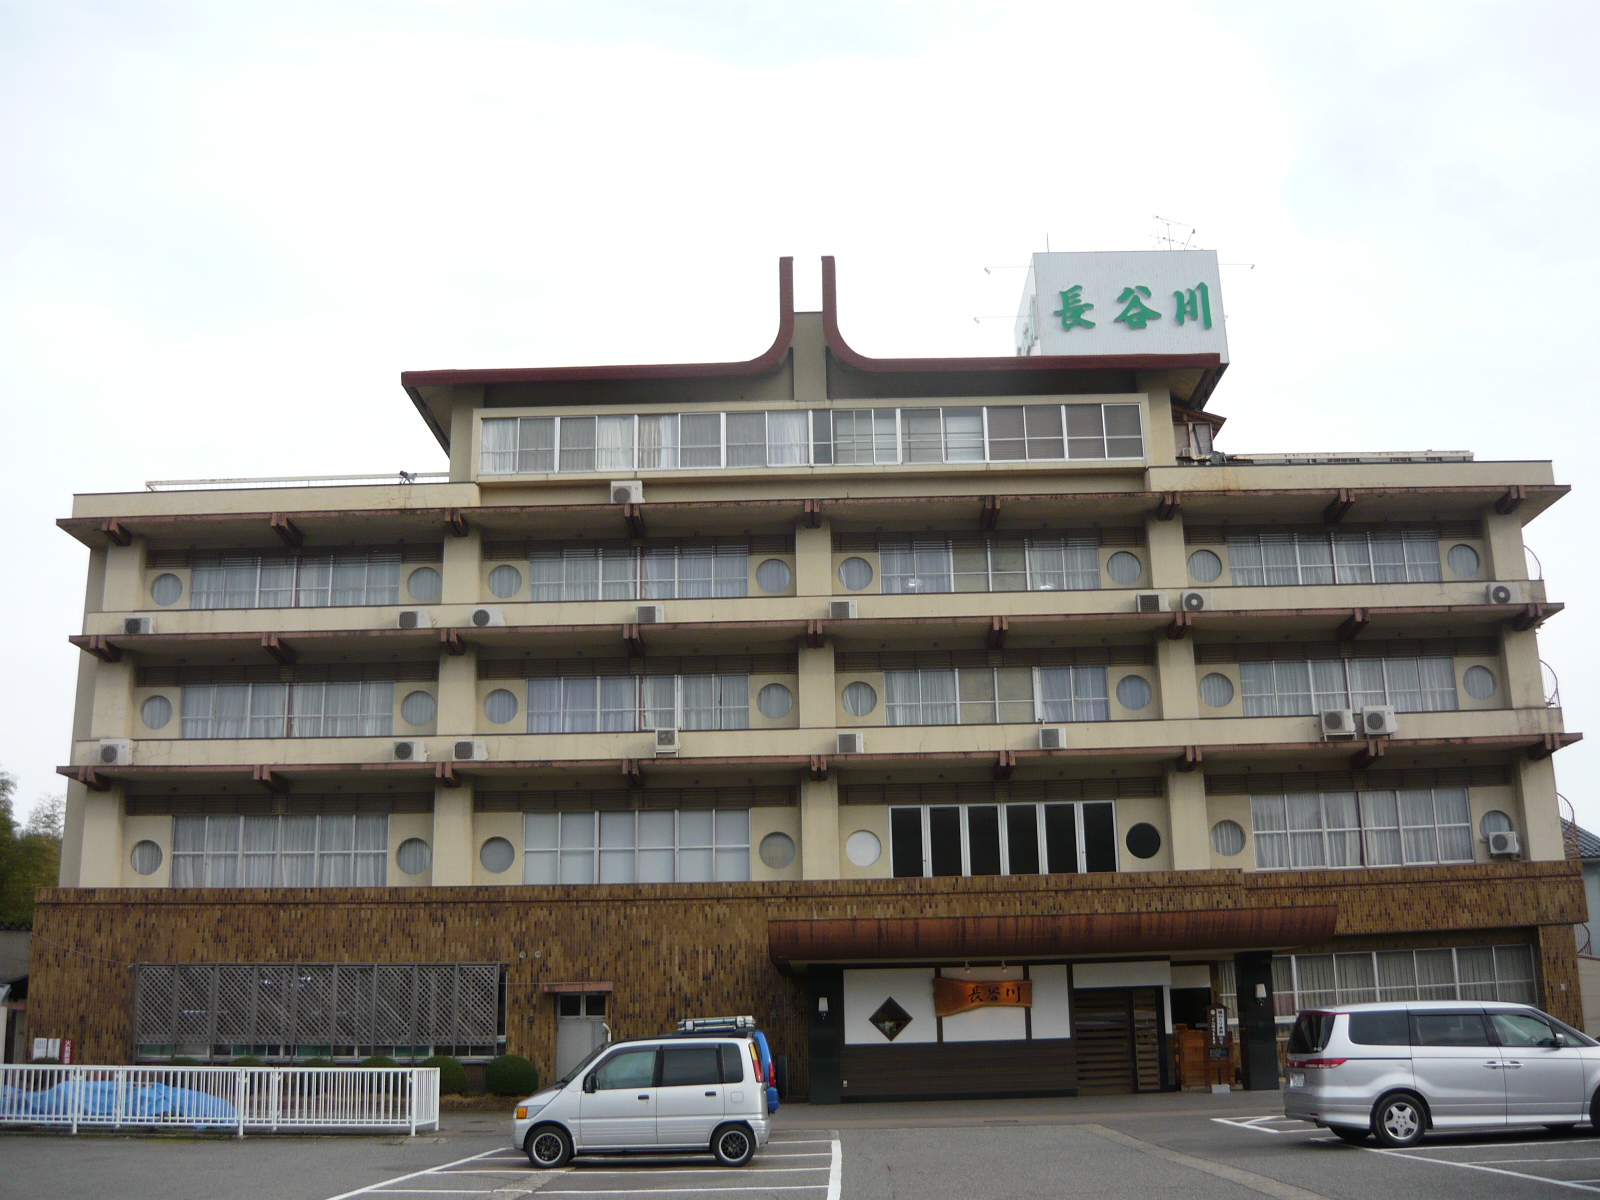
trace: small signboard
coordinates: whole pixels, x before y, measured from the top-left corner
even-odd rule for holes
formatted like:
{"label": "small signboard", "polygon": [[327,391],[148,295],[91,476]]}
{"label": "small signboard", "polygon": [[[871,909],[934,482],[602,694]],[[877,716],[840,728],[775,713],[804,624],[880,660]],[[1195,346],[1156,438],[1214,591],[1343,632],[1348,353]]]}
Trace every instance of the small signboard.
{"label": "small signboard", "polygon": [[934,980],[935,1013],[940,1018],[950,1017],[982,1007],[1032,1007],[1032,980],[972,981],[940,977]]}
{"label": "small signboard", "polygon": [[60,1040],[60,1062],[64,1065],[72,1065],[75,1061],[75,1039],[68,1038]]}
{"label": "small signboard", "polygon": [[62,1050],[62,1039],[38,1037],[33,1039],[32,1060],[51,1059],[60,1061]]}
{"label": "small signboard", "polygon": [[1210,1045],[1214,1047],[1226,1047],[1228,1035],[1227,1009],[1223,1006],[1217,1005],[1208,1007],[1208,1028]]}

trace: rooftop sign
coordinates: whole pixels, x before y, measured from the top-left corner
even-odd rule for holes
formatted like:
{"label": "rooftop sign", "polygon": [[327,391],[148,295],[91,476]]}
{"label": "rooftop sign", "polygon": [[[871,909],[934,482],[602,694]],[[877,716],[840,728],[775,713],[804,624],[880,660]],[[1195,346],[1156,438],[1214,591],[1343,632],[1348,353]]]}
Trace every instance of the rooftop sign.
{"label": "rooftop sign", "polygon": [[1208,249],[1173,251],[1086,252],[1034,254],[1029,270],[1016,326],[1015,343],[1017,355],[1077,356],[1218,353],[1225,364],[1228,358],[1217,256]]}

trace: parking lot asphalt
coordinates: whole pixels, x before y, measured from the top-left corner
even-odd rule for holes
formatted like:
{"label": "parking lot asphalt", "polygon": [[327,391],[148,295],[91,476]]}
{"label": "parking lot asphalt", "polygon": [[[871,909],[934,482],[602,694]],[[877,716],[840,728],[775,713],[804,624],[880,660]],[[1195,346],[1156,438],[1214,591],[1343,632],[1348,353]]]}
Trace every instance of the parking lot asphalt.
{"label": "parking lot asphalt", "polygon": [[562,1171],[537,1172],[508,1143],[508,1117],[497,1113],[447,1113],[440,1131],[411,1138],[386,1136],[216,1138],[0,1133],[0,1197],[49,1197],[64,1200],[229,1200],[346,1200],[386,1197],[396,1200],[509,1200],[531,1196],[658,1196],[665,1200],[878,1200],[1053,1196],[1282,1200],[1449,1200],[1488,1195],[1504,1200],[1600,1192],[1600,1139],[1583,1126],[1573,1131],[1513,1130],[1468,1136],[1431,1136],[1415,1149],[1395,1152],[1343,1143],[1322,1130],[1283,1119],[1277,1094],[1239,1092],[1009,1101],[959,1101],[818,1107],[787,1104],[775,1120],[773,1142],[743,1170],[720,1169],[710,1158],[581,1159]]}

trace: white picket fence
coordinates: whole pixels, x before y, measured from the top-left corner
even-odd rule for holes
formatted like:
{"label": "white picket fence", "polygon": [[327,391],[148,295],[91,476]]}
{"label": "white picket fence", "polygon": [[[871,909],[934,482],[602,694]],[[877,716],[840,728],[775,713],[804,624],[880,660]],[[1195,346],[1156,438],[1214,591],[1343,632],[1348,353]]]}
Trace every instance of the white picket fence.
{"label": "white picket fence", "polygon": [[430,1067],[371,1068],[168,1067],[0,1065],[0,1125],[41,1125],[77,1129],[184,1128],[234,1132],[296,1130],[404,1130],[439,1127],[439,1069]]}

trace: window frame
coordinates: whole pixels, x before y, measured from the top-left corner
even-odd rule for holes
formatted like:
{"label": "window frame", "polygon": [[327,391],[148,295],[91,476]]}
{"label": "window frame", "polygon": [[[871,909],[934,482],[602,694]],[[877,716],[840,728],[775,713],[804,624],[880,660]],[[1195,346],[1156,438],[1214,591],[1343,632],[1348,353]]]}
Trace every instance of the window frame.
{"label": "window frame", "polygon": [[[1334,869],[1380,869],[1397,867],[1470,864],[1476,861],[1476,831],[1471,823],[1471,800],[1469,788],[1427,788],[1419,789],[1357,789],[1347,792],[1266,793],[1251,795],[1251,838],[1254,844],[1255,870],[1262,872]],[[1399,797],[1401,792],[1427,793],[1433,818],[1432,824],[1408,824]],[[1319,800],[1320,823],[1314,828],[1293,826],[1290,799],[1314,796]],[[1329,825],[1329,796],[1353,796],[1355,826]],[[1442,830],[1467,830],[1469,853],[1467,858],[1444,858]],[[1440,792],[1458,796],[1466,808],[1467,822],[1440,823]],[[1357,861],[1330,864],[1330,836],[1337,834],[1349,837],[1356,850]],[[1436,852],[1433,858],[1412,857],[1410,848],[1417,840],[1405,838],[1408,831],[1430,829]],[[1378,834],[1393,834],[1399,847],[1399,862],[1373,861]],[[1306,845],[1313,834],[1321,836],[1322,862],[1296,862],[1296,836]],[[1393,797],[1396,811],[1396,825],[1378,824],[1371,819],[1381,797]],[[1275,815],[1281,815],[1283,823],[1280,828],[1262,829],[1258,806],[1276,803]],[[1282,846],[1283,865],[1264,864],[1264,852]]]}
{"label": "window frame", "polygon": [[[897,878],[917,878],[916,874],[901,876],[895,871],[893,825],[895,812],[919,812],[921,830],[922,878],[974,878],[971,872],[971,841],[969,809],[995,807],[998,811],[1000,872],[995,878],[1025,875],[1087,874],[1088,849],[1085,834],[1085,806],[1091,804],[1109,805],[1111,809],[1113,872],[1123,871],[1116,800],[1063,800],[1019,801],[997,798],[990,801],[965,801],[945,803],[890,804],[890,835],[888,843],[891,876]],[[962,870],[960,876],[934,876],[933,871],[931,813],[932,809],[957,809],[959,814],[958,821]],[[1072,871],[1055,871],[1049,857],[1046,829],[1046,806],[1071,806],[1073,810],[1076,863]],[[1035,872],[1015,872],[1010,869],[1010,823],[1007,809],[1033,807],[1036,833],[1035,846],[1041,870]]]}
{"label": "window frame", "polygon": [[[646,884],[748,882],[754,878],[752,857],[755,852],[751,808],[681,809],[666,810],[546,810],[522,814],[522,884],[532,886],[640,886],[639,869],[641,853],[665,853],[669,847],[641,845],[640,817],[670,811],[672,818],[672,879],[642,881]],[[684,812],[704,812],[710,815],[711,842],[687,842],[682,817]],[[604,845],[604,818],[626,816],[632,819],[631,845]],[[602,880],[607,856],[617,856],[631,852],[631,880]],[[533,817],[555,817],[556,841],[554,846],[532,845]],[[684,878],[684,853],[709,853],[710,877],[706,879]],[[744,841],[722,841],[718,814],[742,814]],[[584,816],[591,817],[588,845],[565,846],[564,835],[568,820],[577,825]],[[743,875],[726,879],[718,874],[723,854],[736,854],[743,852]],[[588,856],[590,878],[586,881],[565,878],[568,855],[575,859]],[[541,880],[530,879],[534,865],[547,860],[554,865],[553,878]]]}

